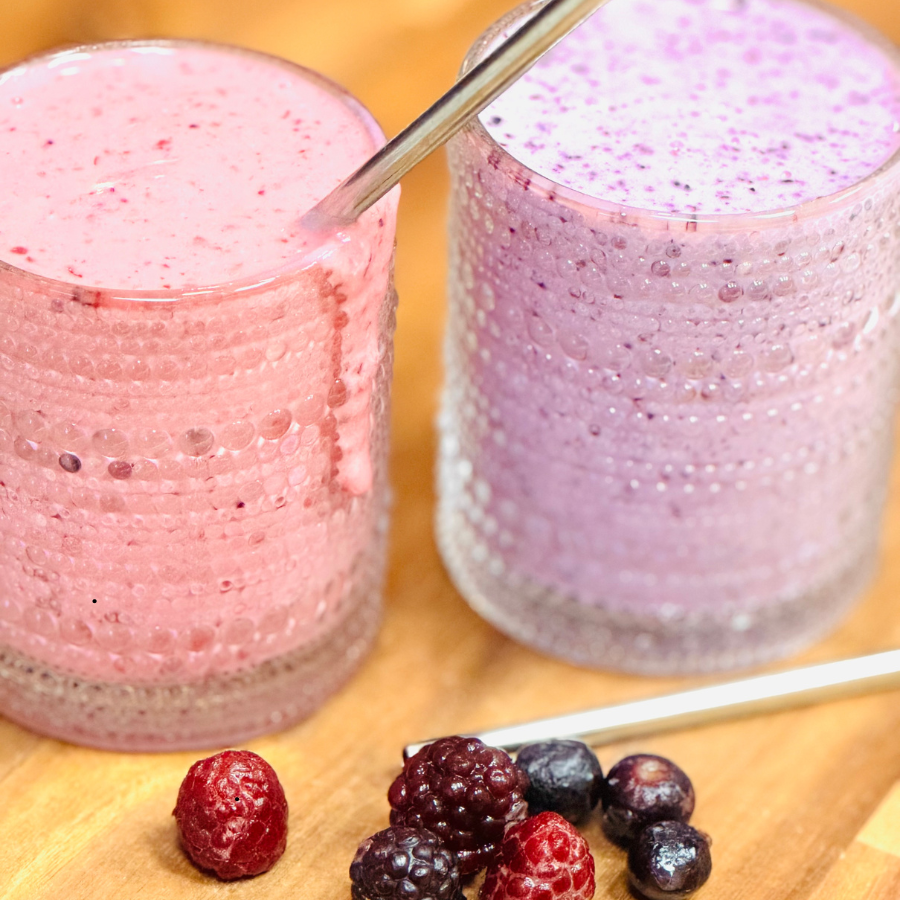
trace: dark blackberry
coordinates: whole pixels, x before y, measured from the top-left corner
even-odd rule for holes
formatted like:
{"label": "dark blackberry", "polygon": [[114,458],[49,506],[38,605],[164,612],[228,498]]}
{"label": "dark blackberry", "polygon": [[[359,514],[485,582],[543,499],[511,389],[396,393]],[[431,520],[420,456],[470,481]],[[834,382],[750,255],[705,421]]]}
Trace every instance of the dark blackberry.
{"label": "dark blackberry", "polygon": [[535,815],[544,811],[554,811],[575,825],[587,819],[599,800],[603,787],[603,774],[597,757],[585,743],[569,740],[551,740],[525,746],[518,753],[516,762],[529,778],[530,786],[525,796],[529,806],[529,815]]}
{"label": "dark blackberry", "polygon": [[629,882],[635,891],[649,900],[679,900],[686,897],[704,884],[709,877],[712,867],[709,838],[703,833],[681,821],[664,821],[652,824],[643,829],[631,845],[628,855]]}
{"label": "dark blackberry", "polygon": [[460,878],[458,859],[452,851],[444,847],[436,836],[428,830],[418,828],[396,827],[378,832],[361,843],[350,867],[353,900],[464,900],[459,884]]}
{"label": "dark blackberry", "polygon": [[615,764],[607,775],[602,798],[603,812],[603,830],[609,839],[626,848],[648,824],[665,820],[687,822],[694,810],[695,798],[691,781],[679,767],[669,760],[658,756],[641,754],[627,757]]}
{"label": "dark blackberry", "polygon": [[395,779],[388,792],[391,825],[428,829],[458,855],[461,875],[475,872],[486,866],[495,853],[508,826],[525,818],[528,810],[524,795],[528,785],[527,777],[504,751],[486,746],[479,739],[454,736],[440,739],[426,746],[405,762],[403,772]]}

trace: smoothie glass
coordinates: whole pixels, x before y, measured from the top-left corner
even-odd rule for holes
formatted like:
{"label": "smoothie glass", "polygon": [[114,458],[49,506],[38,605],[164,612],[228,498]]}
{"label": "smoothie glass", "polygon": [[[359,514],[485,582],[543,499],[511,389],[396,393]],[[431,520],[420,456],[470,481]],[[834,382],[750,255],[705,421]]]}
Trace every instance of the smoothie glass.
{"label": "smoothie glass", "polygon": [[[499,628],[527,645],[577,663],[654,674],[747,666],[787,654],[829,631],[847,611],[873,574],[892,447],[900,299],[900,153],[851,186],[823,198],[765,212],[703,215],[655,212],[599,200],[554,181],[511,156],[477,120],[451,143],[452,203],[446,378],[440,422],[438,541],[447,569],[468,603]],[[472,67],[500,36],[541,5],[532,1],[492,27],[472,48],[463,68]],[[900,74],[900,55],[885,39],[837,12],[885,55]]]}
{"label": "smoothie glass", "polygon": [[[0,254],[0,713],[30,728],[74,742],[125,750],[225,745],[290,724],[310,713],[355,671],[374,639],[379,619],[387,514],[386,452],[395,302],[392,279],[396,190],[339,237],[269,271],[249,271],[238,280],[180,288],[127,290],[70,283],[17,267],[18,256]],[[272,80],[298,79],[317,87],[359,123],[362,159],[382,145],[383,135],[367,111],[343,90],[315,73],[276,59],[234,48],[175,41],[99,45],[27,62],[35,66],[102,52],[132,62],[131,53],[173,53],[191,66],[197,53],[266,66]],[[269,182],[298,174],[268,172]]]}

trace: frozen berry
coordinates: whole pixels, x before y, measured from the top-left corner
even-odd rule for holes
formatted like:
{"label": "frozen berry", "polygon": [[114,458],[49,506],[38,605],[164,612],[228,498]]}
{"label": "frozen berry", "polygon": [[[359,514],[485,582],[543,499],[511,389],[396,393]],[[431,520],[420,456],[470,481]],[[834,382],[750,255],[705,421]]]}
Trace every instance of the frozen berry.
{"label": "frozen berry", "polygon": [[594,861],[586,841],[574,827],[557,813],[547,811],[539,814],[511,827],[501,843],[499,852],[489,867],[478,900],[583,900],[589,900],[595,893]]}
{"label": "frozen berry", "polygon": [[531,815],[549,810],[558,813],[571,822],[578,823],[587,819],[599,800],[603,786],[603,774],[596,756],[585,743],[569,740],[552,740],[525,746],[518,753],[516,762],[529,778],[530,786],[525,795]]}
{"label": "frozen berry", "polygon": [[603,829],[608,838],[621,846],[627,847],[642,829],[653,822],[668,820],[687,822],[694,809],[695,797],[690,779],[677,765],[662,757],[651,755],[633,755],[620,760],[608,773],[602,797],[603,813]]}
{"label": "frozen berry", "polygon": [[353,900],[464,900],[460,890],[460,873],[456,855],[442,845],[437,836],[428,830],[417,828],[398,827],[385,829],[368,838],[360,844],[350,868]]}
{"label": "frozen berry", "polygon": [[487,746],[477,739],[454,736],[440,739],[426,746],[406,761],[403,770],[390,787],[388,797],[391,807],[390,821],[392,826],[404,826],[428,829],[458,855],[461,874],[469,874],[483,868],[495,853],[508,826],[525,818],[528,809],[523,795],[528,786],[527,777],[504,751]]}
{"label": "frozen berry", "polygon": [[283,789],[273,768],[258,755],[249,751],[227,750],[192,764],[181,786],[174,812],[182,844],[188,856],[200,868],[210,870],[224,881],[260,874],[270,869],[283,854],[286,843],[288,809]]}
{"label": "frozen berry", "polygon": [[686,823],[678,821],[662,821],[647,826],[637,837],[630,847],[628,855],[629,881],[634,890],[649,900],[675,900],[686,897],[705,883],[710,874],[712,866],[709,840],[706,835]]}

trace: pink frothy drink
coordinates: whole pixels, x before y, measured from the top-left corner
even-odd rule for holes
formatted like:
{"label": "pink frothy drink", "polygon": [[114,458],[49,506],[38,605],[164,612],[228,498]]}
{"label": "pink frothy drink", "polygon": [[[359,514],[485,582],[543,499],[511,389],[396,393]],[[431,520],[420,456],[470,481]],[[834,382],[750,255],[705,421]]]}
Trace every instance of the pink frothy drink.
{"label": "pink frothy drink", "polygon": [[24,724],[67,739],[123,749],[223,744],[290,723],[310,712],[351,674],[375,635],[384,552],[386,426],[394,304],[391,274],[397,195],[389,195],[343,234],[314,247],[299,231],[297,218],[376,150],[384,138],[366,111],[340,89],[311,72],[259,54],[202,44],[157,42],[89,47],[28,61],[0,76],[0,712]]}
{"label": "pink frothy drink", "polygon": [[[613,0],[530,71],[454,142],[450,298],[440,471],[439,541],[450,572],[471,605],[511,635],[548,652],[582,663],[648,672],[688,671],[746,665],[784,654],[830,629],[848,608],[872,574],[891,449],[900,295],[900,57],[882,38],[824,6],[791,0]],[[494,27],[471,52],[468,65],[539,4],[531,3]]]}

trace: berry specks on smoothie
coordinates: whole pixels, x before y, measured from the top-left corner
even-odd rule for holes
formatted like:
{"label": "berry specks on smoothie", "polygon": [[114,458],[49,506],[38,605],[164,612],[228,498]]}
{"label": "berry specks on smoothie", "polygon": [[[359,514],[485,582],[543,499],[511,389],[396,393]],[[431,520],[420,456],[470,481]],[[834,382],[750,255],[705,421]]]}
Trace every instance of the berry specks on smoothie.
{"label": "berry specks on smoothie", "polygon": [[[247,53],[226,60],[212,47],[174,47],[148,54],[139,45],[49,56],[44,64],[25,64],[9,71],[0,89],[0,132],[5,133],[0,155],[0,258],[47,277],[122,290],[167,290],[206,286],[267,275],[303,255],[307,247],[298,237],[292,223],[375,151],[374,139],[341,98],[313,80],[298,77],[288,68],[273,70],[272,61]],[[201,246],[191,241],[198,233],[208,238]],[[48,122],[60,130],[47,139]],[[28,102],[7,102],[21,93]],[[166,109],[162,127],[156,110]]]}
{"label": "berry specks on smoothie", "polygon": [[482,113],[482,122],[494,139],[513,156],[558,183],[609,202],[665,212],[712,214],[754,212],[790,206],[839,191],[860,180],[900,148],[900,83],[888,54],[839,24],[825,12],[779,0],[759,0],[725,7],[715,0],[660,4],[646,0],[619,0],[596,13]]}

